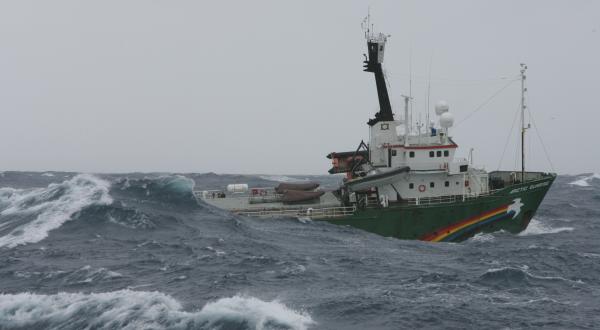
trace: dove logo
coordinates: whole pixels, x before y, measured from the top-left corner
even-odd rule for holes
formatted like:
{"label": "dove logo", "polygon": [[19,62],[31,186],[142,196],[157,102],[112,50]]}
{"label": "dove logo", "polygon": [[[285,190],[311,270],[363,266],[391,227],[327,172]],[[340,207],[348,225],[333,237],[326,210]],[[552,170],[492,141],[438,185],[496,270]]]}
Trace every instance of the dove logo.
{"label": "dove logo", "polygon": [[520,213],[521,209],[521,207],[525,204],[521,203],[521,198],[516,198],[511,205],[508,206],[507,213],[510,214],[512,213],[512,219],[516,218],[519,213]]}

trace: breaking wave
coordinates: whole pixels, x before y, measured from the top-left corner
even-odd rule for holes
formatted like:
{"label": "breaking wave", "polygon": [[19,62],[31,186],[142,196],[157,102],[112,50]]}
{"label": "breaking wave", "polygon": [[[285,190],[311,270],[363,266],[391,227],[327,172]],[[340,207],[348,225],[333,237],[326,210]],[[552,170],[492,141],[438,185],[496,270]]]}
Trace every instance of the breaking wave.
{"label": "breaking wave", "polygon": [[65,222],[71,219],[74,214],[91,205],[109,205],[114,201],[109,194],[110,183],[94,176],[87,174],[81,174],[61,183],[52,183],[45,188],[25,189],[0,188],[0,214],[3,220],[0,224],[0,247],[13,247],[23,244],[38,242],[47,237],[48,232],[59,227]]}
{"label": "breaking wave", "polygon": [[545,224],[538,220],[534,219],[533,218],[528,226],[523,232],[519,233],[520,236],[538,235],[545,234],[554,234],[562,232],[574,231],[574,227],[562,227],[554,228],[547,224]]}
{"label": "breaking wave", "polygon": [[595,173],[593,174],[588,176],[580,177],[576,180],[568,184],[583,187],[588,187],[590,186],[592,181],[596,180],[600,180],[600,174]]}
{"label": "breaking wave", "polygon": [[125,290],[111,292],[86,294],[80,293],[60,293],[53,295],[45,295],[26,293],[0,295],[0,324],[8,328],[25,329],[35,328],[56,329],[231,329],[306,329],[315,323],[309,314],[295,311],[277,301],[268,302],[252,297],[236,296],[207,303],[200,311],[186,312],[178,301],[168,295],[158,292],[149,292]]}

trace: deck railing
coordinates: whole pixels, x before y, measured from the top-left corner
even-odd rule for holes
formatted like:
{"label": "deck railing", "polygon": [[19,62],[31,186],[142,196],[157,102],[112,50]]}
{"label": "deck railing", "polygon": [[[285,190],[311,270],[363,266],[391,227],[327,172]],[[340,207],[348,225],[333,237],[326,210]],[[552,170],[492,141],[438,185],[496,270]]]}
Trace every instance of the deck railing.
{"label": "deck railing", "polygon": [[447,195],[443,196],[431,197],[411,198],[407,199],[409,205],[430,205],[443,204],[454,203],[460,201],[466,201],[482,197],[489,196],[494,194],[501,189],[497,189],[491,190],[485,192],[464,194],[462,195]]}
{"label": "deck railing", "polygon": [[336,207],[314,208],[281,209],[250,210],[234,210],[233,213],[246,216],[257,217],[278,217],[282,216],[295,217],[318,218],[334,218],[352,215],[356,210],[356,206],[351,206],[349,207]]}

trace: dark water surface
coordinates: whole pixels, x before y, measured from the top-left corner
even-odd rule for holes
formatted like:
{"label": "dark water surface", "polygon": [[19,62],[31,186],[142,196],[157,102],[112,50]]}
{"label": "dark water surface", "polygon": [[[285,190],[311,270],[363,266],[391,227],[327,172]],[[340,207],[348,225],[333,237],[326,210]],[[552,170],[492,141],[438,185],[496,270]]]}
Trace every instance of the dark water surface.
{"label": "dark water surface", "polygon": [[[518,236],[505,233],[479,235],[461,244],[406,241],[382,237],[351,228],[316,222],[303,222],[293,219],[260,220],[235,216],[207,205],[198,205],[192,197],[192,187],[213,188],[246,181],[252,185],[273,185],[286,177],[219,176],[214,174],[176,175],[145,174],[97,175],[58,173],[1,172],[0,178],[0,329],[293,329],[510,328],[599,329],[600,321],[600,175],[559,176],[527,231]],[[319,177],[328,186],[335,186],[335,178]]]}

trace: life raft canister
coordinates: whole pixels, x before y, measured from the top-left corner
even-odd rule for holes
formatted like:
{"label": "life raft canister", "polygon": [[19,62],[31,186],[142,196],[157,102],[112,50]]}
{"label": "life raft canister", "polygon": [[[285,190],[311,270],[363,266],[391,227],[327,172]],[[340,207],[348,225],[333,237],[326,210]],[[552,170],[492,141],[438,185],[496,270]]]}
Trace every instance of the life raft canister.
{"label": "life raft canister", "polygon": [[418,190],[421,192],[425,192],[426,188],[425,185],[419,185]]}

